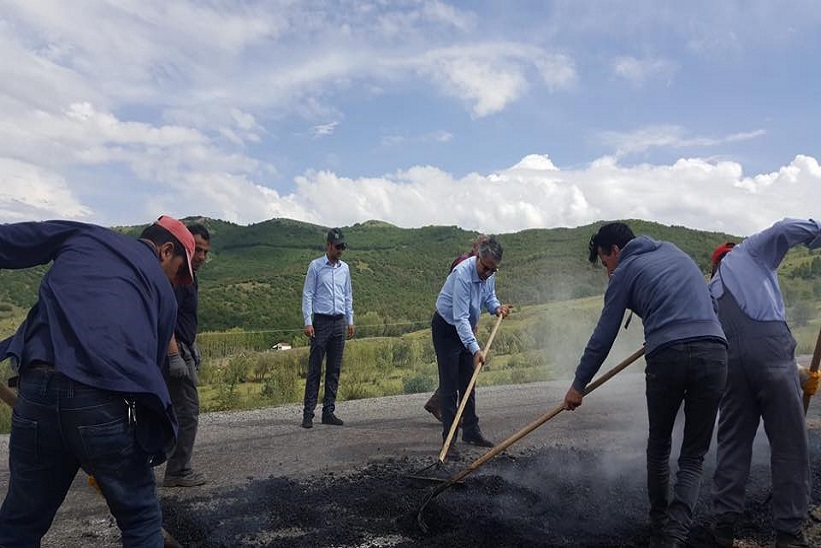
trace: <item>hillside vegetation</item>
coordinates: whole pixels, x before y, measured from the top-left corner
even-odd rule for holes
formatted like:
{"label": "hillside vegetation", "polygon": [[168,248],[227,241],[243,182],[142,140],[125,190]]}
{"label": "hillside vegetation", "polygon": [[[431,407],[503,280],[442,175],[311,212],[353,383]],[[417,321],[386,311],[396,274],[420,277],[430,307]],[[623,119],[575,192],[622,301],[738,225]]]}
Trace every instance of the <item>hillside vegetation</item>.
{"label": "hillside vegetation", "polygon": [[[205,358],[201,374],[201,397],[204,410],[247,408],[301,401],[307,358],[307,340],[302,333],[301,293],[308,262],[324,253],[325,227],[280,218],[245,227],[210,219],[186,219],[203,222],[212,233],[212,254],[200,273],[200,344]],[[351,267],[358,336],[346,346],[339,399],[432,391],[438,381],[429,328],[434,302],[453,257],[467,250],[477,234],[454,227],[399,228],[382,222],[372,221],[343,228],[349,245],[344,257]],[[600,311],[607,279],[603,268],[587,263],[588,241],[601,222],[579,228],[539,229],[499,235],[505,253],[496,286],[501,301],[515,304],[514,314],[503,324],[479,385],[517,383],[570,377]],[[820,324],[818,306],[821,295],[821,254],[801,248],[791,251],[779,272],[790,324],[798,341],[798,354],[812,353]],[[37,286],[46,266],[20,271],[0,271],[0,337],[12,334],[35,299]],[[713,248],[733,236],[634,220],[629,222],[636,233],[674,242],[697,262],[706,275]],[[640,321],[634,320],[629,330],[620,335],[610,361],[618,361],[643,343]],[[480,327],[480,341],[485,341],[495,319],[485,315]],[[276,352],[269,350],[277,342],[291,342],[293,350]],[[8,427],[8,410],[0,407],[0,432]],[[136,236],[143,227],[126,227],[117,229]]]}

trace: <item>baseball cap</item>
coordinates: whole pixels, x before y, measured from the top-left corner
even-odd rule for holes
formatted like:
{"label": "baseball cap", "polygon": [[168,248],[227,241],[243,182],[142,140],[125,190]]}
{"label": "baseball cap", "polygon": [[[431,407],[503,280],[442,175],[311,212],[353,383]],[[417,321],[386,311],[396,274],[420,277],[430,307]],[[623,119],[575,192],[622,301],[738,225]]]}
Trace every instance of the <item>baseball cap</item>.
{"label": "baseball cap", "polygon": [[712,255],[712,266],[716,267],[724,256],[725,255],[730,252],[732,248],[736,245],[734,242],[726,242],[726,243],[719,245],[714,251]]}
{"label": "baseball cap", "polygon": [[195,250],[195,241],[193,236],[186,226],[178,220],[166,215],[162,215],[155,223],[168,231],[181,243],[185,250],[187,265],[187,271],[182,271],[178,276],[177,282],[184,285],[193,283],[194,270],[191,263]]}
{"label": "baseball cap", "polygon": [[340,244],[346,244],[345,238],[343,234],[339,228],[333,228],[327,232],[327,242],[333,245]]}

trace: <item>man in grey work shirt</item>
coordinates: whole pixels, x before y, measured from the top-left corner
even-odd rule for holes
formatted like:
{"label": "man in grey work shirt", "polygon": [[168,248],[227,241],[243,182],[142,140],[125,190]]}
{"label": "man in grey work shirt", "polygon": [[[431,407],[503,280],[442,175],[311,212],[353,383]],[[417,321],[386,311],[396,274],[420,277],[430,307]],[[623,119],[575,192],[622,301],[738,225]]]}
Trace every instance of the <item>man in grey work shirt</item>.
{"label": "man in grey work shirt", "polygon": [[351,280],[349,267],[341,258],[347,244],[340,229],[333,228],[327,234],[325,255],[312,261],[308,268],[303,289],[302,308],[306,335],[311,339],[311,346],[304,398],[302,428],[312,428],[314,413],[318,398],[322,361],[327,356],[322,416],[322,424],[342,426],[344,422],[334,414],[342,359],[346,338],[352,338],[355,333],[353,313]]}
{"label": "man in grey work shirt", "polygon": [[750,236],[738,245],[725,244],[716,249],[713,256],[714,271],[709,287],[718,304],[719,317],[729,343],[728,377],[720,408],[713,492],[713,506],[715,515],[714,536],[718,546],[733,546],[736,524],[745,507],[745,488],[750,470],[754,439],[761,420],[770,443],[772,490],[772,522],[776,532],[776,548],[809,547],[804,528],[810,501],[810,465],[803,404],[794,354],[796,343],[786,322],[784,302],[778,283],[777,270],[789,249],[801,245],[813,250],[821,247],[821,224],[811,219],[785,219],[758,233]]}

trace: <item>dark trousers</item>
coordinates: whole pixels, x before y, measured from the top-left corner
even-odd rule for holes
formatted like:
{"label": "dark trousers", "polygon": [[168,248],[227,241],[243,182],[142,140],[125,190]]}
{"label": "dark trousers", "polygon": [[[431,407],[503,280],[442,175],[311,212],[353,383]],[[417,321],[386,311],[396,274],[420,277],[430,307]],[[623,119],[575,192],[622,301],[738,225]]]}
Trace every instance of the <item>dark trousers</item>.
{"label": "dark trousers", "polygon": [[347,335],[347,323],[344,315],[330,316],[314,314],[313,322],[314,336],[311,340],[308,369],[304,397],[304,416],[312,418],[317,404],[323,359],[327,356],[325,376],[325,383],[322,412],[323,416],[334,413],[341,368],[341,364]]}
{"label": "dark trousers", "polygon": [[[445,321],[438,313],[434,313],[431,325],[432,339],[437,358],[439,378],[439,389],[443,426],[443,439],[447,435],[455,418],[459,399],[464,396],[473,374],[473,357],[464,346],[460,339],[456,328]],[[462,417],[462,424],[467,435],[476,435],[480,429],[478,425],[479,419],[475,410],[475,393],[471,392],[468,397]]]}
{"label": "dark trousers", "polygon": [[810,498],[810,469],[806,428],[801,391],[794,356],[795,342],[785,322],[760,322],[752,320],[740,309],[731,295],[726,294],[719,300],[720,318],[729,342],[729,363],[726,390],[721,403],[717,439],[717,461],[713,490],[713,507],[719,520],[734,522],[744,510],[745,489],[750,470],[754,439],[762,418],[770,446],[773,525],[776,530],[791,533],[800,532],[807,515]]}
{"label": "dark trousers", "polygon": [[176,445],[173,453],[168,459],[165,471],[165,475],[180,476],[190,475],[193,471],[191,465],[193,450],[198,427],[199,401],[197,386],[198,382],[198,376],[193,349],[189,346],[179,342],[180,353],[188,368],[188,376],[176,378],[166,375],[165,379],[170,395],[174,411],[177,417],[179,427]]}
{"label": "dark trousers", "polygon": [[94,476],[122,533],[123,547],[162,547],[162,516],[155,488],[155,480],[148,456],[137,444],[134,425],[128,419],[128,407],[122,395],[78,383],[53,370],[25,370],[21,372],[19,397],[13,411],[9,450],[10,477],[8,491],[0,512],[0,546],[12,548],[39,546],[80,467]]}
{"label": "dark trousers", "polygon": [[[685,542],[689,533],[694,508],[697,501],[700,488],[704,457],[710,446],[717,412],[727,374],[727,353],[725,344],[717,341],[699,340],[671,345],[646,357],[646,395],[649,424],[647,451],[647,480],[651,523],[655,530],[663,530],[666,537]],[[669,458],[671,451],[673,426],[682,403],[684,404],[684,428],[678,462],[678,469],[671,499]]]}

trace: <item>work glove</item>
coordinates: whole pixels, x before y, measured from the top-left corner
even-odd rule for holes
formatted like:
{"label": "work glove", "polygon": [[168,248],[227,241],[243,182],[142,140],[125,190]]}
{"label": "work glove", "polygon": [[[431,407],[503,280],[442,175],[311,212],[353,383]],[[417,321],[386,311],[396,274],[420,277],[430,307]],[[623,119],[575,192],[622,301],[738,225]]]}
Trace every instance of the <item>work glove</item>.
{"label": "work glove", "polygon": [[175,352],[168,355],[169,369],[169,375],[173,378],[183,378],[188,376],[188,367],[185,361],[182,357],[179,352]]}
{"label": "work glove", "polygon": [[821,378],[821,372],[817,371],[808,371],[808,378],[803,387],[803,391],[805,396],[812,396],[816,394],[819,385],[819,381]]}

